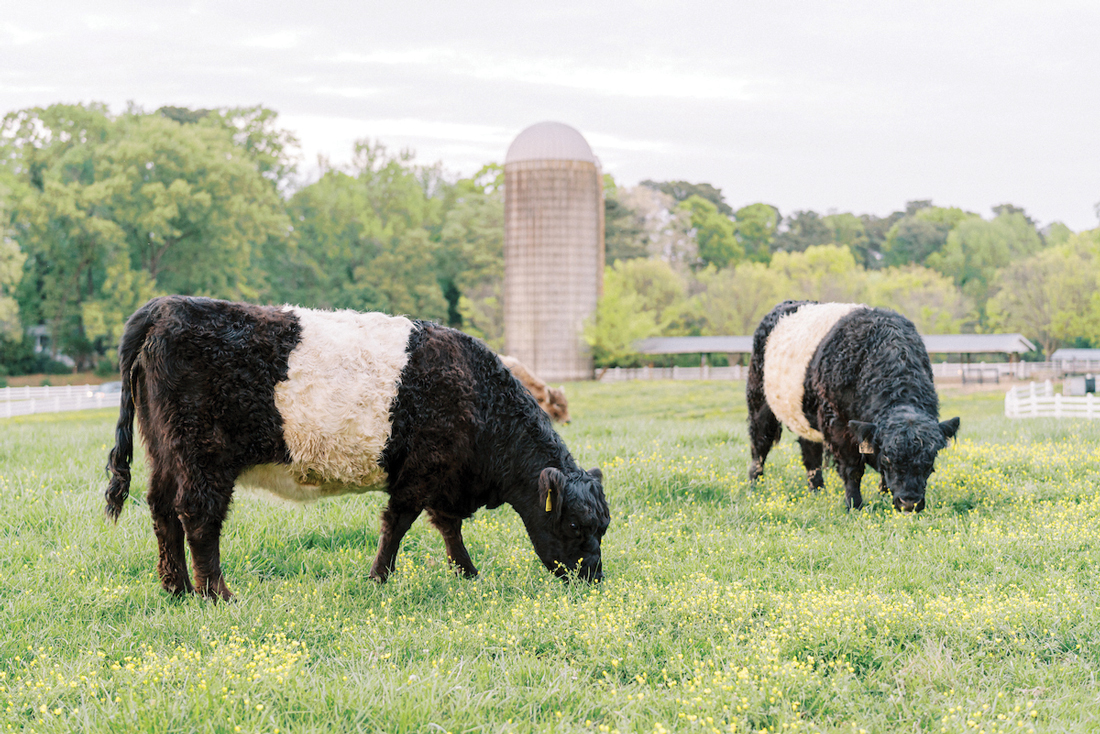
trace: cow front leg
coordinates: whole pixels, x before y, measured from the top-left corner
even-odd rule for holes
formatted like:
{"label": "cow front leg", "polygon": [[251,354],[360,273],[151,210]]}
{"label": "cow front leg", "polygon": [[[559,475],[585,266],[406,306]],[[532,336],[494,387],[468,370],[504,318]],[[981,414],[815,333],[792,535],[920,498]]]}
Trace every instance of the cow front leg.
{"label": "cow front leg", "polygon": [[205,477],[188,482],[182,481],[176,505],[191,553],[195,590],[205,598],[228,601],[233,596],[226,584],[220,563],[220,537],[231,499],[233,481],[212,481]]}
{"label": "cow front leg", "polygon": [[193,592],[193,588],[186,566],[184,529],[174,505],[177,489],[177,485],[160,466],[160,462],[154,458],[147,497],[153,522],[154,533],[157,539],[159,556],[157,568],[162,586],[168,593],[178,596]]}
{"label": "cow front leg", "polygon": [[402,539],[420,513],[419,509],[396,508],[391,500],[381,517],[381,528],[378,551],[370,572],[370,577],[383,584],[395,568],[397,552]]}
{"label": "cow front leg", "polygon": [[429,520],[443,538],[448,559],[456,571],[469,579],[478,576],[478,570],[472,561],[463,540],[461,531],[462,519],[445,515],[428,508]]}
{"label": "cow front leg", "polygon": [[863,460],[850,461],[837,457],[837,468],[843,481],[845,489],[845,501],[847,509],[860,509],[863,504],[861,492],[861,482],[865,468]]}
{"label": "cow front leg", "polygon": [[823,453],[824,447],[822,443],[811,441],[800,437],[799,442],[801,450],[803,463],[807,473],[807,477],[810,489],[815,492],[824,489],[823,474]]}

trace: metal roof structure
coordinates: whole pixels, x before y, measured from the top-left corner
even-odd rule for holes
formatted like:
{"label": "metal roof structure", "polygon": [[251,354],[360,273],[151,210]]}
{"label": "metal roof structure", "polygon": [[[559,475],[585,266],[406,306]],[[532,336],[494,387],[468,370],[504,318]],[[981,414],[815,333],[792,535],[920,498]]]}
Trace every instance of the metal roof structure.
{"label": "metal roof structure", "polygon": [[560,122],[547,121],[534,124],[520,132],[508,148],[505,159],[505,164],[533,160],[561,160],[582,161],[599,164],[591,148],[579,131],[572,127]]}
{"label": "metal roof structure", "polygon": [[1053,362],[1062,361],[1100,361],[1100,349],[1062,348],[1053,352],[1049,359]]}
{"label": "metal roof structure", "polygon": [[[983,353],[1018,354],[1034,351],[1036,346],[1022,335],[1017,334],[971,334],[927,335],[921,336],[929,353]],[[640,354],[722,353],[752,353],[753,336],[683,336],[679,337],[659,337],[640,340],[633,345]],[[1100,359],[1100,350],[1071,350],[1094,352],[1098,355],[1091,359]]]}
{"label": "metal roof structure", "polygon": [[644,339],[636,342],[634,346],[639,353],[646,354],[723,353],[751,353],[753,345],[753,336],[683,336],[681,337],[659,337]]}
{"label": "metal roof structure", "polygon": [[1035,345],[1018,332],[1010,334],[965,334],[921,335],[929,353],[950,353],[954,354],[981,353],[1020,354],[1036,350]]}

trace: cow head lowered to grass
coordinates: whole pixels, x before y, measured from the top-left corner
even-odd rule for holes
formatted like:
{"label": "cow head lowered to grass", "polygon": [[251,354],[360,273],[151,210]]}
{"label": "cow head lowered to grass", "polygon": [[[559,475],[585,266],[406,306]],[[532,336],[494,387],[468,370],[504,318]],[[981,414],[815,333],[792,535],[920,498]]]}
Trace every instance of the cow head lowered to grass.
{"label": "cow head lowered to grass", "polygon": [[[195,590],[207,597],[230,598],[220,565],[220,537],[235,485],[262,488],[289,500],[304,501],[337,494],[385,491],[389,496],[371,576],[382,582],[392,573],[400,540],[422,511],[441,534],[450,563],[467,577],[478,573],[464,544],[460,525],[478,509],[509,503],[522,518],[540,561],[557,575],[602,579],[601,540],[611,520],[598,469],[586,472],[579,467],[537,403],[487,347],[463,333],[434,324],[374,313],[328,312],[292,307],[265,307],[200,298],[170,296],[151,300],[128,319],[119,350],[123,389],[115,446],[108,459],[107,515],[116,519],[128,494],[133,447],[133,419],[136,412],[150,463],[148,501],[159,546],[158,570],[163,587],[176,595]],[[185,541],[191,552],[194,587],[185,567]]]}
{"label": "cow head lowered to grass", "polygon": [[937,454],[958,431],[959,418],[938,422],[938,403],[928,353],[912,322],[894,311],[855,304],[787,301],[775,307],[756,328],[747,391],[752,458],[749,469],[750,482],[762,475],[765,459],[785,425],[797,434],[810,486],[815,490],[823,487],[822,469],[823,449],[828,446],[844,484],[847,507],[858,508],[863,504],[860,485],[866,465],[880,472],[880,492],[891,492],[896,510],[921,512],[925,505],[925,487]]}

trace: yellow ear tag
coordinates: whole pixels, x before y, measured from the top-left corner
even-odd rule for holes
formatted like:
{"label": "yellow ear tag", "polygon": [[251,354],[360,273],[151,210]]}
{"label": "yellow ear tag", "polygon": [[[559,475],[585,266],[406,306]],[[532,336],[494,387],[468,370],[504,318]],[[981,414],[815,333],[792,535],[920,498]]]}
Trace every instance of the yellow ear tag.
{"label": "yellow ear tag", "polygon": [[546,506],[546,512],[548,513],[552,511],[552,506],[551,499],[552,495],[549,489],[547,493]]}
{"label": "yellow ear tag", "polygon": [[864,439],[859,445],[859,452],[862,454],[873,454],[874,450],[870,442]]}

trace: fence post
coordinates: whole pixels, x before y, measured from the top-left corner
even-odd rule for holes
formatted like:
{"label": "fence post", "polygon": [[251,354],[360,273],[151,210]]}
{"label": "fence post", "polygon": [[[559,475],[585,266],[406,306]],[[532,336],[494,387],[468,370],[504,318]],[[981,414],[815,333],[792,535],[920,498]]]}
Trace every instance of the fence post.
{"label": "fence post", "polygon": [[1054,397],[1055,413],[1055,417],[1058,418],[1062,417],[1062,394],[1055,394]]}

